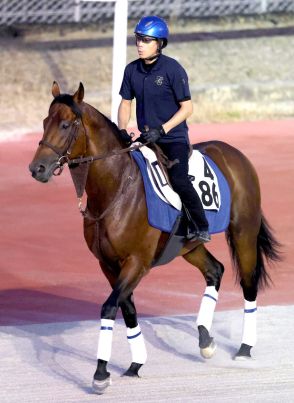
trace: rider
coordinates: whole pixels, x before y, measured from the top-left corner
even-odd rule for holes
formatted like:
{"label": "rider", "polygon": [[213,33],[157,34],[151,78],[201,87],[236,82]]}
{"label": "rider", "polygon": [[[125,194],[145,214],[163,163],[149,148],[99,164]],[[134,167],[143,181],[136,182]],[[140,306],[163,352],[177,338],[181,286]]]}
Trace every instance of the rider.
{"label": "rider", "polygon": [[126,130],[131,114],[131,101],[136,98],[136,111],[137,123],[143,140],[157,143],[170,160],[178,159],[179,163],[173,165],[169,171],[170,180],[174,190],[178,193],[189,215],[194,227],[190,236],[191,240],[198,239],[205,243],[211,239],[208,230],[208,225],[200,199],[188,176],[189,141],[186,120],[192,113],[192,104],[187,75],[183,67],[175,60],[162,54],[162,49],[167,46],[169,32],[167,24],[163,19],[156,16],[148,16],[142,18],[138,23],[134,31],[139,58],[126,66],[120,92],[122,98],[118,112],[118,126],[126,135]]}

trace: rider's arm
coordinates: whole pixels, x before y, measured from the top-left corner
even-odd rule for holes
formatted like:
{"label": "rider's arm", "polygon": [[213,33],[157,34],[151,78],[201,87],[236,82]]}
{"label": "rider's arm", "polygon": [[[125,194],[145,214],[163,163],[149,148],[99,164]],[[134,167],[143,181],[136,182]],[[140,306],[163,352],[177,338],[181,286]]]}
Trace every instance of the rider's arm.
{"label": "rider's arm", "polygon": [[132,100],[127,100],[122,98],[121,102],[119,106],[118,113],[118,125],[119,129],[127,129],[127,126],[131,116],[131,108]]}
{"label": "rider's arm", "polygon": [[184,121],[192,114],[193,110],[193,105],[191,100],[188,100],[180,102],[180,107],[178,111],[173,115],[171,119],[164,123],[162,126],[165,132],[166,133],[167,133],[172,129]]}

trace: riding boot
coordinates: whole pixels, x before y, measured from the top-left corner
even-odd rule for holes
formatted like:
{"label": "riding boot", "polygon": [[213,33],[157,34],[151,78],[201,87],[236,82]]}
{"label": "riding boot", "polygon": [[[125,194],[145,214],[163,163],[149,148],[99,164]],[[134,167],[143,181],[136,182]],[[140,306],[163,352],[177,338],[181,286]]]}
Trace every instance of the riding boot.
{"label": "riding boot", "polygon": [[199,240],[203,242],[209,242],[211,239],[210,235],[208,231],[208,227],[204,229],[200,230],[194,219],[192,218],[190,213],[186,206],[184,205],[183,204],[183,209],[188,219],[187,234],[187,239],[190,241]]}

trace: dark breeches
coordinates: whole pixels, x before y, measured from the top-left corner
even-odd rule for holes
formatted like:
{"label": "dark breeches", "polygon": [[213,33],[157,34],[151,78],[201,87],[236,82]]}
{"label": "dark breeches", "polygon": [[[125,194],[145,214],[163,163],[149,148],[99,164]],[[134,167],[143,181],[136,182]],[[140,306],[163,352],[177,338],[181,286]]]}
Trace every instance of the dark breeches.
{"label": "dark breeches", "polygon": [[164,144],[159,144],[161,148],[170,161],[178,159],[179,163],[174,164],[168,171],[171,184],[176,193],[178,193],[182,202],[188,210],[192,219],[200,231],[206,230],[208,229],[208,225],[202,205],[201,201],[188,176],[188,164],[189,148],[186,143],[168,143]]}

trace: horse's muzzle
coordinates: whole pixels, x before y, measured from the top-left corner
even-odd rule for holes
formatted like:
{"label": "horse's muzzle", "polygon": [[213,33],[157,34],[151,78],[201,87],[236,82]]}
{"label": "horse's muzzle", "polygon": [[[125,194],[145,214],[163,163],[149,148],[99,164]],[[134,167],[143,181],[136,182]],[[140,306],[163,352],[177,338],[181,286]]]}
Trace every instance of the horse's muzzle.
{"label": "horse's muzzle", "polygon": [[36,162],[32,162],[29,166],[29,169],[31,173],[33,178],[40,182],[47,183],[52,176],[54,172],[54,171],[57,167],[56,163],[52,164],[52,166],[48,167],[41,163]]}

